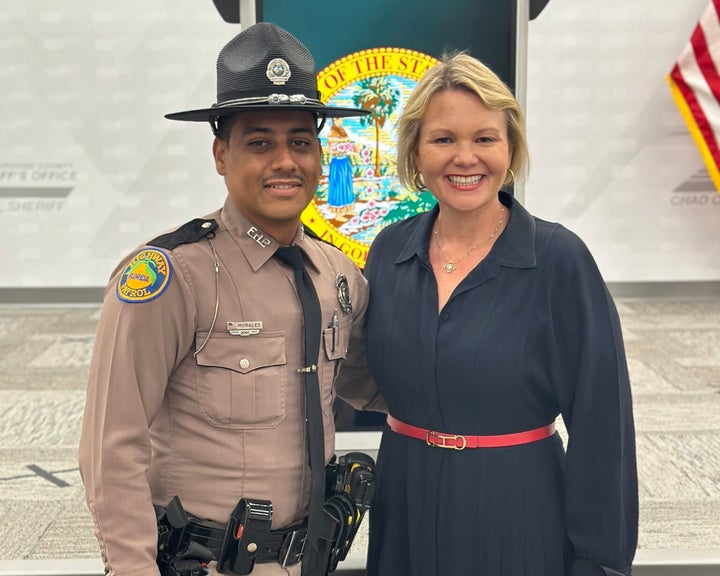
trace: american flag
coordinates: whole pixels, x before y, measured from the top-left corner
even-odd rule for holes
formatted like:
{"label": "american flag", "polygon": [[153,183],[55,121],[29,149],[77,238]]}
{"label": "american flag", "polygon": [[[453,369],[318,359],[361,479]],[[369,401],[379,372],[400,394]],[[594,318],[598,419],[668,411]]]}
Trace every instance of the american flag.
{"label": "american flag", "polygon": [[702,15],[690,39],[667,77],[675,101],[688,126],[689,130],[699,148],[708,170],[717,190],[720,191],[720,75],[718,71],[720,67],[720,0],[710,0]]}

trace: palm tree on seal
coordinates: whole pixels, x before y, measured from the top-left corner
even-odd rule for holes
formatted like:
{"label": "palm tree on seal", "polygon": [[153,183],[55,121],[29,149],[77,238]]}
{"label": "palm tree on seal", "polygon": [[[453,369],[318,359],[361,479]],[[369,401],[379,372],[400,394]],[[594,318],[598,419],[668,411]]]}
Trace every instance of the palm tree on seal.
{"label": "palm tree on seal", "polygon": [[399,90],[390,83],[385,77],[376,76],[359,81],[358,88],[353,96],[353,101],[356,106],[370,112],[371,114],[358,118],[362,125],[375,127],[375,141],[376,143],[374,176],[380,177],[380,132],[388,119],[398,106],[399,98]]}

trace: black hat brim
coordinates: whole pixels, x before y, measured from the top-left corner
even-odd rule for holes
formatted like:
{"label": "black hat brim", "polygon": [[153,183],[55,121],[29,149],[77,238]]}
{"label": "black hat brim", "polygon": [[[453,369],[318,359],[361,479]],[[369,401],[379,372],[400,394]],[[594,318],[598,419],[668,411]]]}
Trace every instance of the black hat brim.
{"label": "black hat brim", "polygon": [[354,117],[368,115],[369,111],[355,108],[333,107],[311,104],[302,105],[298,104],[245,104],[236,106],[214,107],[166,114],[165,118],[172,120],[202,122],[206,122],[221,117],[247,111],[260,111],[264,110],[271,111],[300,111],[313,113],[330,118],[341,117]]}

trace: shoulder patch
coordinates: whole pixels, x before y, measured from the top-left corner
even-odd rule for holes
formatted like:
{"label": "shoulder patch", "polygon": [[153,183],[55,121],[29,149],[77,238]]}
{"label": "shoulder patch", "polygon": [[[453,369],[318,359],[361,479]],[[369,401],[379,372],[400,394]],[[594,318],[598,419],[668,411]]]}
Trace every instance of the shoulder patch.
{"label": "shoulder patch", "polygon": [[169,285],[172,277],[172,269],[169,259],[163,251],[152,248],[148,248],[141,251],[131,259],[118,281],[116,289],[117,296],[120,300],[131,303],[148,302],[160,296]]}
{"label": "shoulder patch", "polygon": [[217,222],[213,219],[207,219],[197,218],[181,226],[175,230],[157,237],[149,242],[148,245],[172,250],[178,246],[184,244],[194,243],[199,241],[213,232],[218,226]]}

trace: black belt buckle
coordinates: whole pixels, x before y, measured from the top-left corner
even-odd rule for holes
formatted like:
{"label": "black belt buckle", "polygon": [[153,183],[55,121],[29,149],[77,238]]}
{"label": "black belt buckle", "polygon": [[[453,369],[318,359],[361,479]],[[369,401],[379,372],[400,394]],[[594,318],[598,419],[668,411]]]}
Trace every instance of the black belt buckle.
{"label": "black belt buckle", "polygon": [[307,531],[305,527],[293,530],[286,535],[280,548],[278,560],[283,568],[287,566],[291,566],[296,564],[302,560],[307,539]]}
{"label": "black belt buckle", "polygon": [[219,555],[217,567],[218,572],[229,572],[240,575],[250,574],[259,555],[262,551],[261,547],[269,532],[272,518],[272,502],[265,500],[255,500],[247,498],[241,498],[230,516]]}

